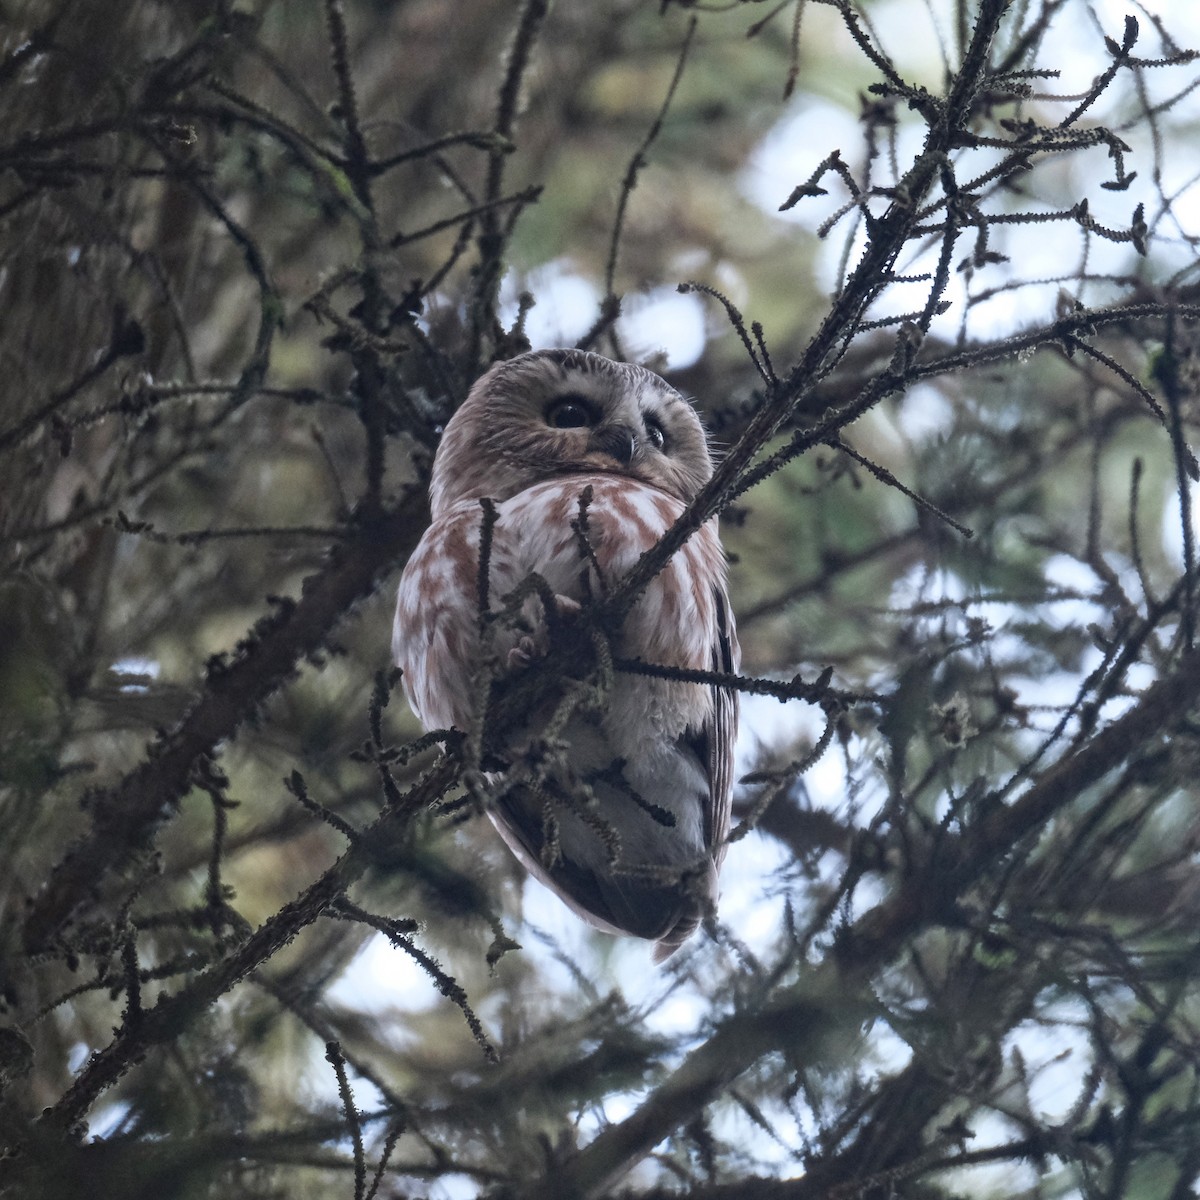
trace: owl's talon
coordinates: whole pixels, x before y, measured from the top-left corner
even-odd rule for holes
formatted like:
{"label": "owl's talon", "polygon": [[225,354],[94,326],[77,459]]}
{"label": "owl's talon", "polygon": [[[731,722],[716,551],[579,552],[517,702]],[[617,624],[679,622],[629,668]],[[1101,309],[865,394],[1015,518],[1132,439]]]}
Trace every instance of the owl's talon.
{"label": "owl's talon", "polygon": [[533,638],[527,635],[521,637],[516,645],[507,652],[507,667],[511,670],[521,669],[529,666],[539,654]]}
{"label": "owl's talon", "polygon": [[556,611],[559,618],[574,618],[579,616],[583,611],[581,603],[570,597],[556,592],[553,598]]}
{"label": "owl's talon", "polygon": [[[515,670],[527,667],[536,659],[544,655],[548,648],[548,640],[545,629],[541,629],[532,634],[521,635],[515,646],[508,651],[506,662],[508,669]],[[549,614],[555,623],[577,617],[582,611],[582,605],[571,597],[558,593],[554,593],[551,600],[544,601],[547,607],[553,606],[553,613]]]}
{"label": "owl's talon", "polygon": [[487,777],[483,772],[471,767],[462,773],[462,782],[465,789],[479,807],[480,811],[486,811],[491,802],[487,786]]}

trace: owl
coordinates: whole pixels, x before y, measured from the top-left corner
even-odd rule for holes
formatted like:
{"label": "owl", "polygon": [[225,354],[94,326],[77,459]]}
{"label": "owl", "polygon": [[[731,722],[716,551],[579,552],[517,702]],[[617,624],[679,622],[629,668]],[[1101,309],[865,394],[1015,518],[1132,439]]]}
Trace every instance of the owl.
{"label": "owl", "polygon": [[[547,645],[549,626],[560,628],[615,585],[678,518],[713,472],[704,430],[690,403],[649,370],[581,350],[534,351],[494,366],[478,381],[446,427],[433,466],[430,493],[432,522],[402,573],[392,645],[411,707],[427,729],[470,729],[489,679],[527,667]],[[658,961],[673,952],[715,908],[729,825],[738,697],[731,688],[618,671],[599,701],[579,705],[549,732],[538,727],[548,713],[523,713],[506,751],[507,770],[490,775],[488,817],[524,867],[588,922],[604,931],[654,940]],[[713,519],[691,536],[642,594],[611,641],[613,656],[676,668],[733,673],[739,668],[739,650],[726,591],[725,559]]]}

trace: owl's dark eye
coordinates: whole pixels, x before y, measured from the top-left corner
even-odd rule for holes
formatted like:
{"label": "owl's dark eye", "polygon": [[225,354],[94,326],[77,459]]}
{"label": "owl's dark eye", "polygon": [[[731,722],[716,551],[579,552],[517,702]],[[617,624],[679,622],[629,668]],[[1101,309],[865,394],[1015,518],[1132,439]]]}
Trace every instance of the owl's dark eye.
{"label": "owl's dark eye", "polygon": [[588,427],[596,423],[596,416],[593,406],[577,394],[568,394],[556,398],[546,410],[545,419],[548,425],[561,429]]}
{"label": "owl's dark eye", "polygon": [[660,424],[655,420],[651,418],[647,418],[645,423],[647,438],[657,449],[662,450],[665,448],[666,440],[665,432]]}

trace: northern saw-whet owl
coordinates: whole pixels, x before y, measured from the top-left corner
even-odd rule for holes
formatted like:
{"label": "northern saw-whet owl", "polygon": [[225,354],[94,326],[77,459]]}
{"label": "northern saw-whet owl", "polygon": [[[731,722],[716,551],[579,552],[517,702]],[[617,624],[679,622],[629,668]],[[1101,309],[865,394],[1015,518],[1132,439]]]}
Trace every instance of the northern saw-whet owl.
{"label": "northern saw-whet owl", "polygon": [[[412,708],[427,729],[470,729],[482,673],[524,666],[547,643],[547,600],[530,589],[531,572],[546,581],[558,615],[569,617],[618,582],[677,519],[714,470],[704,432],[692,405],[655,373],[588,352],[558,349],[528,353],[490,368],[447,424],[435,458],[430,489],[432,522],[407,564],[399,588],[392,649]],[[617,671],[599,706],[585,704],[573,712],[532,776],[512,773],[538,737],[537,721],[522,722],[506,755],[512,780],[494,774],[490,819],[525,868],[589,923],[607,932],[656,940],[656,960],[671,954],[714,909],[729,827],[738,696],[728,688]],[[691,536],[640,596],[612,641],[613,656],[676,668],[733,673],[739,668],[739,650],[726,592],[724,556],[714,518]],[[524,583],[529,595],[516,620],[491,623],[481,618],[480,553],[485,499],[495,503],[486,584],[492,610]],[[581,494],[590,487],[582,535],[577,531]]]}

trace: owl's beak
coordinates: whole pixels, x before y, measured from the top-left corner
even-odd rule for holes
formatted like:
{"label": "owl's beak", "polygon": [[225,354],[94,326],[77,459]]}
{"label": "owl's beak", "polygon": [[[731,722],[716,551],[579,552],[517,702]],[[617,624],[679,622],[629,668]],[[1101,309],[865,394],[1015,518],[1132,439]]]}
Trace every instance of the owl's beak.
{"label": "owl's beak", "polygon": [[598,425],[590,434],[588,442],[588,452],[603,454],[615,460],[621,467],[628,467],[635,457],[638,447],[636,432],[627,425]]}

